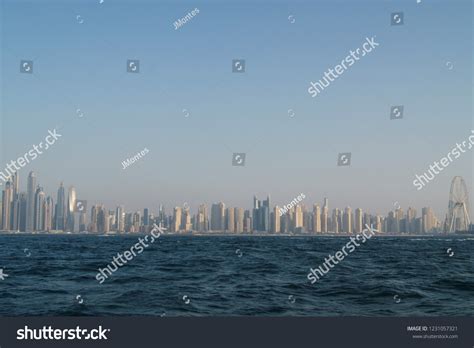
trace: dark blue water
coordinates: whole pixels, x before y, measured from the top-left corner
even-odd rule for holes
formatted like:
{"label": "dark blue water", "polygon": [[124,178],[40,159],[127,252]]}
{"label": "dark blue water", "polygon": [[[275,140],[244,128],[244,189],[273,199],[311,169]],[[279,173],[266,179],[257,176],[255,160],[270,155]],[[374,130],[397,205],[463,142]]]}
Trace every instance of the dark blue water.
{"label": "dark blue water", "polygon": [[[334,316],[338,315],[393,316],[474,315],[474,238],[372,238],[349,255],[315,284],[311,285],[307,278],[309,268],[321,265],[328,254],[333,254],[348,242],[348,238],[274,237],[213,237],[163,236],[117,271],[101,285],[96,279],[97,270],[111,263],[113,256],[128,249],[137,242],[137,236],[118,236],[110,237],[65,235],[61,236],[34,236],[0,235],[0,269],[9,276],[0,281],[0,315],[134,315],[199,316],[222,315],[283,316]],[[455,254],[450,257],[447,252],[449,247]]]}

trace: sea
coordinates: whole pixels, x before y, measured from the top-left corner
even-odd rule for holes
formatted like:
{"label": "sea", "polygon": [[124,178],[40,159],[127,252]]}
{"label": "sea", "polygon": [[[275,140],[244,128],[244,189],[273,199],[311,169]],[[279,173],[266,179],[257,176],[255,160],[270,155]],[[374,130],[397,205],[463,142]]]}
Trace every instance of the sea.
{"label": "sea", "polygon": [[474,242],[473,236],[451,237],[374,237],[358,247],[313,284],[307,278],[310,269],[322,266],[325,257],[338,251],[349,241],[349,237],[263,236],[193,236],[163,235],[116,270],[101,285],[96,277],[99,270],[107,267],[118,253],[122,254],[138,242],[138,236],[122,235],[108,236],[86,235],[0,235],[0,316],[127,316],[131,315],[172,316],[408,316],[472,316],[474,312]]}

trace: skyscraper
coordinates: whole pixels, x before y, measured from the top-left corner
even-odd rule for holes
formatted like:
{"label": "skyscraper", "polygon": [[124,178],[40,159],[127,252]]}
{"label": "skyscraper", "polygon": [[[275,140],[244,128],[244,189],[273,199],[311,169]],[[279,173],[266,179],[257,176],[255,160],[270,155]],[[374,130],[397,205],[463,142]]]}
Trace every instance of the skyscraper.
{"label": "skyscraper", "polygon": [[52,197],[48,196],[45,203],[44,216],[45,214],[44,223],[44,230],[46,231],[50,231],[53,227],[54,206],[54,203]]}
{"label": "skyscraper", "polygon": [[20,207],[19,220],[19,230],[23,232],[27,231],[26,230],[27,214],[27,193],[23,192],[19,194],[19,203]]}
{"label": "skyscraper", "polygon": [[198,214],[196,220],[196,229],[201,232],[203,232],[208,231],[209,227],[208,214],[207,209],[207,205],[205,204],[201,204],[198,208]]}
{"label": "skyscraper", "polygon": [[167,218],[164,206],[160,204],[159,208],[158,219],[158,223],[161,227],[168,228],[169,226],[168,222],[168,218]]}
{"label": "skyscraper", "polygon": [[172,231],[174,232],[178,232],[180,231],[182,216],[182,212],[181,207],[175,207],[173,213],[173,220]]}
{"label": "skyscraper", "polygon": [[141,213],[142,212],[138,211],[133,214],[132,224],[133,226],[133,232],[138,232],[140,231],[141,219]]}
{"label": "skyscraper", "polygon": [[381,216],[379,215],[377,215],[375,219],[376,223],[375,229],[380,232],[383,232],[383,220]]}
{"label": "skyscraper", "polygon": [[424,233],[428,233],[433,232],[433,230],[436,226],[436,219],[432,210],[430,207],[424,207],[426,208],[422,208],[422,232]]}
{"label": "skyscraper", "polygon": [[301,229],[303,226],[303,213],[301,205],[297,204],[295,208],[295,219],[294,217],[295,225],[295,229]]}
{"label": "skyscraper", "polygon": [[13,191],[13,199],[16,199],[18,196],[20,192],[19,191],[19,176],[18,172],[15,172],[12,176],[12,181],[11,179]]}
{"label": "skyscraper", "polygon": [[184,231],[191,231],[192,229],[191,216],[189,207],[185,207],[183,213],[182,222],[181,226]]}
{"label": "skyscraper", "polygon": [[148,208],[144,208],[143,222],[144,226],[149,226],[150,222],[149,224],[149,212]]}
{"label": "skyscraper", "polygon": [[62,182],[61,181],[57,194],[57,199],[55,215],[55,228],[58,230],[65,230],[66,209],[65,192],[64,187]]}
{"label": "skyscraper", "polygon": [[318,204],[314,204],[313,209],[313,232],[316,233],[321,233],[321,210],[319,205]]}
{"label": "skyscraper", "polygon": [[89,232],[94,232],[92,233],[98,232],[98,219],[99,209],[100,209],[98,205],[95,205],[91,207],[91,218],[90,223],[88,229]]}
{"label": "skyscraper", "polygon": [[329,231],[328,220],[328,215],[329,209],[328,198],[324,198],[324,202],[322,211],[321,220],[321,226],[322,232],[326,233]]}
{"label": "skyscraper", "polygon": [[11,228],[12,230],[19,231],[20,227],[20,220],[21,208],[20,195],[18,194],[19,195],[14,196],[12,204],[12,212],[11,217],[12,215]]}
{"label": "skyscraper", "polygon": [[352,211],[350,207],[346,207],[343,218],[343,232],[348,233],[352,233]]}
{"label": "skyscraper", "polygon": [[402,221],[404,217],[404,213],[402,209],[400,208],[399,208],[395,210],[395,221],[394,232],[398,233],[402,232],[404,226]]}
{"label": "skyscraper", "polygon": [[10,181],[6,181],[5,188],[3,192],[2,203],[2,229],[5,230],[11,230],[12,207],[13,191],[13,185]]}
{"label": "skyscraper", "polygon": [[103,206],[102,205],[101,214],[102,220],[100,225],[101,227],[100,232],[107,233],[110,231],[110,222],[108,210]]}
{"label": "skyscraper", "polygon": [[105,209],[104,205],[96,205],[94,211],[93,215],[95,215],[94,219],[96,220],[96,230],[93,232],[105,233],[109,232],[109,220],[108,213],[107,209]]}
{"label": "skyscraper", "polygon": [[234,208],[227,208],[226,221],[226,231],[230,233],[234,233],[235,231],[235,212]]}
{"label": "skyscraper", "polygon": [[416,229],[416,218],[417,212],[414,208],[410,207],[409,207],[407,211],[406,218],[406,225],[407,229],[405,232],[409,233],[413,233],[417,232]]}
{"label": "skyscraper", "polygon": [[242,208],[235,208],[235,213],[236,231],[234,232],[239,233],[243,233],[244,231],[244,209]]}
{"label": "skyscraper", "polygon": [[126,232],[125,231],[125,217],[124,206],[118,206],[116,209],[116,230],[120,233]]}
{"label": "skyscraper", "polygon": [[30,232],[34,231],[35,217],[35,205],[36,175],[32,170],[29,174],[27,184],[27,198],[26,221],[26,231]]}
{"label": "skyscraper", "polygon": [[274,233],[280,233],[280,215],[279,206],[275,206],[273,211],[272,218],[272,222],[271,226],[273,234]]}
{"label": "skyscraper", "polygon": [[74,232],[75,222],[75,218],[76,198],[76,193],[75,189],[72,185],[69,189],[68,195],[67,212],[67,217],[66,230],[72,232]]}
{"label": "skyscraper", "polygon": [[355,223],[354,230],[355,228],[355,233],[361,233],[363,229],[363,214],[362,209],[358,208],[356,208],[355,213]]}
{"label": "skyscraper", "polygon": [[338,233],[341,232],[342,225],[340,209],[336,208],[334,210],[333,208],[332,219],[332,230],[334,233]]}
{"label": "skyscraper", "polygon": [[253,230],[260,231],[270,231],[270,198],[268,195],[266,200],[260,201],[254,195],[253,204],[252,218],[253,222]]}
{"label": "skyscraper", "polygon": [[370,227],[372,223],[372,218],[370,214],[366,213],[364,213],[363,216],[363,229],[364,229],[366,225]]}
{"label": "skyscraper", "polygon": [[225,204],[222,202],[214,204],[213,203],[211,210],[211,230],[216,231],[224,231],[225,227]]}
{"label": "skyscraper", "polygon": [[270,202],[270,197],[271,196],[267,195],[267,200],[263,201],[262,210],[262,231],[263,231],[267,232],[270,231],[270,213],[271,209]]}
{"label": "skyscraper", "polygon": [[38,186],[35,196],[35,220],[34,229],[38,231],[44,231],[45,207],[45,194],[42,188]]}
{"label": "skyscraper", "polygon": [[251,233],[253,230],[253,223],[251,215],[251,213],[249,210],[245,210],[244,213],[244,231],[248,233]]}
{"label": "skyscraper", "polygon": [[260,229],[259,223],[261,219],[260,216],[260,208],[261,202],[256,198],[258,197],[254,196],[253,201],[252,219],[253,223],[253,230],[259,231]]}

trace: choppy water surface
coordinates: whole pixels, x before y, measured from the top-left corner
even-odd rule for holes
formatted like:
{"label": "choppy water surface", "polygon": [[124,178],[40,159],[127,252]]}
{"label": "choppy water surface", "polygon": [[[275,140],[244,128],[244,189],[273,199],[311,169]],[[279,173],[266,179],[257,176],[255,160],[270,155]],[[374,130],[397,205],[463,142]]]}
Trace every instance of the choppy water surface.
{"label": "choppy water surface", "polygon": [[117,253],[126,251],[137,242],[138,236],[115,236],[109,237],[68,235],[58,236],[38,236],[0,235],[0,267],[7,276],[0,283],[0,315],[155,315],[178,316],[191,315],[316,316],[353,315],[372,316],[409,316],[474,315],[474,257],[474,238],[372,238],[349,255],[315,284],[311,285],[307,278],[310,267],[319,267],[329,253],[333,254],[348,242],[348,238],[304,237],[219,237],[163,236],[118,270],[101,285],[96,279],[97,269],[106,267]]}

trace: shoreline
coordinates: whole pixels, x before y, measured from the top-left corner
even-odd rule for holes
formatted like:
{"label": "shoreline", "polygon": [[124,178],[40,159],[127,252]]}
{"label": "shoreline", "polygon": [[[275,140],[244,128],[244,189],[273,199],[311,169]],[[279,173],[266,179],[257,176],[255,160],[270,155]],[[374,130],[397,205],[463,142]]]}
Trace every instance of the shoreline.
{"label": "shoreline", "polygon": [[[352,237],[357,234],[339,233],[317,233],[319,234],[309,233],[304,234],[284,233],[229,233],[216,232],[210,233],[184,232],[182,233],[171,233],[161,234],[165,237],[169,236],[186,237],[288,237],[325,238],[331,238]],[[28,232],[6,231],[0,231],[0,235],[31,236],[85,236],[108,237],[129,237],[146,235],[146,233],[139,232],[135,233],[112,233],[68,232]],[[391,238],[395,237],[402,238],[450,238],[454,237],[458,238],[467,237],[474,237],[474,232],[469,233],[452,233],[448,234],[444,233],[434,234],[393,234],[379,233],[374,235],[373,237]]]}

